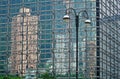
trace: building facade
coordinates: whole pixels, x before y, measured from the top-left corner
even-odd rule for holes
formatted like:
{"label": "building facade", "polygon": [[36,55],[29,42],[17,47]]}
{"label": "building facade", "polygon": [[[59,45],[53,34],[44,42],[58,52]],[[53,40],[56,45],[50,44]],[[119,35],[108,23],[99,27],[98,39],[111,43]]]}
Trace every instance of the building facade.
{"label": "building facade", "polygon": [[[79,54],[78,58],[79,64],[79,74],[79,78],[86,79],[119,79],[120,77],[120,60],[119,62],[120,56],[120,25],[119,21],[120,13],[120,1],[118,0],[0,0],[0,34],[2,34],[2,36],[0,36],[0,73],[3,74],[9,74],[9,68],[8,64],[12,62],[16,62],[16,60],[13,56],[18,58],[19,60],[18,53],[12,51],[17,51],[17,47],[21,50],[23,47],[23,53],[20,53],[20,56],[23,56],[23,61],[21,62],[24,62],[26,67],[28,61],[29,68],[31,64],[29,57],[25,54],[25,57],[24,53],[29,53],[28,47],[30,49],[33,56],[32,57],[34,60],[34,57],[37,63],[32,66],[36,66],[35,68],[39,73],[40,74],[44,74],[44,73],[49,71],[50,72],[55,76],[59,78],[75,78],[76,72],[76,45],[75,16],[74,11],[70,10],[71,11],[66,11],[66,9],[72,8],[78,13],[83,10],[86,10],[88,14],[91,21],[91,25],[85,25],[84,20],[86,19],[82,16],[86,16],[85,14],[81,13],[79,15],[79,43],[78,41],[79,47]],[[19,33],[15,31],[17,30],[21,32],[19,29],[14,30],[13,25],[16,27],[19,26],[20,14],[22,14],[23,13],[19,13],[20,8],[25,8],[31,10],[30,17],[28,11],[28,17],[25,16],[22,20],[23,22],[23,26],[27,27],[26,23],[29,26],[34,26],[31,33],[27,32],[26,28],[24,27],[23,31],[25,31],[25,33],[29,33],[27,37],[31,37],[31,39],[29,38],[24,38],[22,39],[27,41],[22,42],[22,47],[18,47],[17,43],[13,41],[13,38]],[[67,23],[63,20],[63,16],[64,16],[66,12],[69,13],[71,19]],[[21,36],[16,37],[16,41],[21,41]],[[16,70],[15,66],[10,70]],[[30,40],[37,41],[34,43],[28,41],[32,41]],[[23,15],[27,15],[25,11]],[[33,34],[34,31],[37,34]],[[13,59],[10,62],[9,59]],[[28,23],[26,22],[28,19]],[[17,25],[16,22],[13,21],[17,21]],[[33,21],[33,25],[32,23],[31,21]],[[30,30],[28,27],[28,31]],[[15,54],[13,53],[17,54],[16,57]]]}
{"label": "building facade", "polygon": [[105,78],[106,79],[115,79],[115,78],[119,79],[120,75],[119,77],[119,67],[120,65],[118,63],[120,62],[118,61],[120,57],[119,54],[119,50],[120,44],[118,43],[120,38],[119,36],[120,30],[119,32],[120,25],[118,24],[119,20],[118,21],[117,15],[119,18],[119,11],[120,13],[119,7],[120,9],[119,3],[120,1],[118,0],[114,1],[112,0],[108,1],[104,0],[100,1],[98,0],[96,4],[96,6],[98,6],[99,7],[96,12],[96,17],[100,17],[95,19],[97,19],[96,25],[96,29],[97,33],[96,32],[97,39],[96,37],[97,41],[96,40],[97,49],[96,54],[98,58],[97,59],[97,72],[98,70],[97,74],[98,78],[100,76],[101,79]]}
{"label": "building facade", "polygon": [[26,7],[22,8],[21,8],[19,12],[21,12],[18,15],[13,17],[12,20],[11,35],[11,54],[9,60],[10,65],[9,63],[10,68],[8,69],[13,69],[15,70],[10,70],[11,73],[16,73],[16,72],[20,74],[20,73],[24,73],[25,75],[26,69],[29,69],[31,67],[35,69],[36,69],[37,57],[37,42],[38,36],[37,38],[38,29],[37,31],[38,27],[38,17],[36,16],[32,16],[31,14],[31,10],[28,8],[24,8]]}

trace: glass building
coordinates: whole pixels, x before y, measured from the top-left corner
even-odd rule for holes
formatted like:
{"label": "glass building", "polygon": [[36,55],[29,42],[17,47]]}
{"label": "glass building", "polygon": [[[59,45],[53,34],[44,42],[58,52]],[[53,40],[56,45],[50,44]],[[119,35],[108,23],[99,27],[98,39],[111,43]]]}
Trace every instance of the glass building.
{"label": "glass building", "polygon": [[[79,37],[78,43],[79,47],[78,64],[79,76],[78,74],[79,79],[119,79],[120,77],[120,39],[120,0],[0,0],[0,75],[13,75],[26,76],[31,69],[35,71],[36,77],[40,77],[44,74],[47,73],[59,79],[75,79],[76,73],[76,38],[75,15],[73,10],[66,11],[66,9],[72,8],[78,13],[81,11],[86,10],[91,21],[91,25],[85,25],[84,21],[86,16],[82,11],[79,15]],[[63,21],[63,16],[67,13],[69,14],[71,19],[67,22]]]}

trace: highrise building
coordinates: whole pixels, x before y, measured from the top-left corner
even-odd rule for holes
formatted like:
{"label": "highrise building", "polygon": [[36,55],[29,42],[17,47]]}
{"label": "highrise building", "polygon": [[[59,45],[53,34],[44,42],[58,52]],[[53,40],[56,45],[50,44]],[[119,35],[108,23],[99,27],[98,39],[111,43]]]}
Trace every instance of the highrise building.
{"label": "highrise building", "polygon": [[[55,54],[55,64],[56,62],[55,67],[55,71],[59,74],[66,74],[67,70],[66,72],[67,68],[67,64],[68,66],[67,61],[67,55],[66,57],[67,53],[66,55],[66,49],[65,51],[66,47],[65,40],[66,42],[65,37],[65,35],[57,34],[59,35],[55,35],[56,42],[55,47],[56,50],[54,50]],[[58,63],[61,62],[63,63]],[[63,49],[63,47],[64,47],[64,48]]]}
{"label": "highrise building", "polygon": [[32,16],[31,14],[31,10],[28,8],[24,8],[26,7],[22,8],[21,8],[19,12],[21,12],[18,15],[13,17],[12,20],[11,35],[11,54],[9,59],[10,65],[9,63],[10,68],[10,72],[12,73],[16,73],[16,72],[20,74],[21,73],[25,73],[27,68],[28,70],[31,66],[34,69],[36,69],[37,57],[37,42],[38,36],[37,38],[38,28],[37,30],[38,26],[38,16]]}
{"label": "highrise building", "polygon": [[[78,59],[79,63],[78,64],[78,73],[79,73],[78,77],[82,79],[118,79],[120,78],[120,51],[120,22],[120,1],[118,0],[0,0],[0,35],[1,33],[0,40],[0,74],[9,74],[9,68],[8,64],[12,62],[12,63],[16,62],[16,58],[15,57],[22,62],[28,63],[29,67],[32,65],[28,58],[30,58],[24,53],[30,53],[28,49],[29,47],[33,56],[34,53],[33,60],[35,57],[36,63],[32,66],[35,67],[40,73],[40,75],[43,74],[49,70],[55,77],[66,79],[75,78],[76,72],[76,38],[75,15],[74,11],[76,11],[76,13],[80,12],[79,16],[79,32],[78,36],[79,40],[78,45],[79,43]],[[82,16],[86,16],[86,15],[79,11],[84,11],[82,10],[86,10],[91,21],[91,25],[85,25],[84,20],[86,19]],[[70,20],[66,23],[64,20],[63,22],[63,17],[67,12],[70,16]],[[29,27],[34,26],[35,31],[32,28],[32,32],[27,32],[30,30]],[[21,12],[20,14],[19,10],[22,7],[25,13]],[[33,44],[30,44],[30,40],[37,41]],[[26,69],[27,64],[24,64],[23,69]],[[73,10],[66,11],[66,9],[70,9],[68,8],[72,8]],[[22,48],[17,46],[21,45],[20,44],[25,47]],[[24,57],[22,61],[21,58],[17,57],[18,56]],[[21,36],[22,33],[26,36],[22,39],[23,35]],[[20,42],[15,43],[15,39]],[[60,43],[58,43],[58,39],[60,39]],[[14,69],[17,70],[17,68],[13,68],[10,70]],[[9,63],[9,59],[14,59],[10,61]],[[21,29],[19,29],[18,25],[19,27],[20,25]],[[23,30],[22,30],[21,26],[23,26]],[[24,33],[22,32],[20,31],[25,31]],[[63,53],[58,53],[59,51]],[[56,73],[59,71],[61,73]],[[29,10],[31,10],[30,14]],[[28,29],[27,31],[27,27],[28,25]],[[18,52],[20,52],[19,55],[18,54]],[[33,30],[35,33],[34,35]],[[17,49],[21,50],[19,51]],[[23,52],[21,52],[22,49]],[[62,58],[62,60],[59,59]],[[28,8],[23,8],[26,7]],[[35,22],[30,22],[33,21]],[[37,47],[36,45],[37,42]],[[13,66],[16,67],[18,66]]]}

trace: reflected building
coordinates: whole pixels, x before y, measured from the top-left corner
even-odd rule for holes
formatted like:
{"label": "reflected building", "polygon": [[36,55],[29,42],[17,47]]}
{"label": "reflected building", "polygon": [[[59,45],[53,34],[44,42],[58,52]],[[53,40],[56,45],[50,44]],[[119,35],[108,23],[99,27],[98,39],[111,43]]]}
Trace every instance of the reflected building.
{"label": "reflected building", "polygon": [[37,36],[38,20],[38,16],[32,16],[31,14],[31,10],[29,8],[25,8],[25,7],[20,9],[20,13],[16,16],[12,18],[11,36],[11,43],[12,41],[11,48],[11,54],[9,59],[10,65],[10,70],[11,68],[10,72],[12,73],[16,73],[16,72],[20,74],[21,73],[23,73],[23,75],[26,71],[26,69],[31,68],[36,69],[37,55],[37,38],[38,40]]}
{"label": "reflected building", "polygon": [[66,51],[67,53],[66,48],[67,50],[66,46],[65,41],[66,43],[65,36],[66,35],[59,34],[57,35],[55,35],[56,42],[55,45],[55,51],[54,49],[55,55],[55,70],[57,74],[66,74],[67,70],[67,64],[68,66],[67,61],[67,59],[66,56],[67,58],[66,54],[67,56]]}

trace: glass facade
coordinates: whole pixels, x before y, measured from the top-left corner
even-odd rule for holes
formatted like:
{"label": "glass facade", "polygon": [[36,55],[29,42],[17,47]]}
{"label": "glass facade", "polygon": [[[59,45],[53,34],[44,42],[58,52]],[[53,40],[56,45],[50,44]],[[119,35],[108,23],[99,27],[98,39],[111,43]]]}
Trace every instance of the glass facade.
{"label": "glass facade", "polygon": [[[75,14],[73,10],[67,10],[65,9],[73,8],[78,15],[79,13],[79,21],[78,44],[79,48],[78,55],[78,70],[79,76],[78,74],[79,79],[119,79],[120,73],[120,60],[119,62],[120,56],[120,22],[120,17],[119,12],[120,6],[120,0],[0,0],[0,74],[9,75],[15,75],[24,76],[29,75],[31,69],[35,71],[34,75],[37,77],[42,77],[43,74],[47,73],[59,79],[75,79],[76,73],[76,37]],[[91,21],[90,25],[85,24],[85,19],[86,15],[81,11],[86,10]],[[63,17],[66,12],[70,15],[70,20],[67,22],[63,21]]]}
{"label": "glass facade", "polygon": [[98,15],[96,16],[99,16],[98,20],[99,22],[97,28],[98,31],[96,31],[100,33],[96,35],[99,37],[97,38],[99,43],[98,42],[99,47],[97,53],[98,57],[101,57],[99,58],[98,59],[98,63],[100,62],[100,64],[97,64],[100,68],[98,68],[98,71],[101,71],[97,74],[100,75],[100,79],[104,79],[102,78],[109,79],[118,79],[120,78],[119,74],[120,76],[119,65],[120,67],[119,62],[120,61],[118,61],[120,57],[119,55],[120,43],[119,45],[120,36],[119,38],[120,34],[120,29],[119,31],[120,26],[119,24],[120,18],[119,13],[120,11],[118,10],[120,7],[119,8],[119,3],[120,1],[118,0],[113,1],[115,0],[101,0],[97,3],[100,3],[96,6],[99,6]]}

